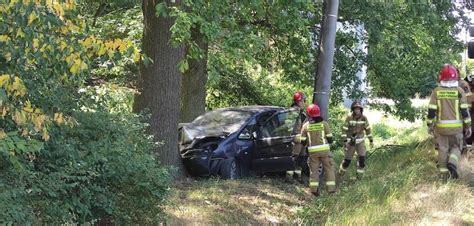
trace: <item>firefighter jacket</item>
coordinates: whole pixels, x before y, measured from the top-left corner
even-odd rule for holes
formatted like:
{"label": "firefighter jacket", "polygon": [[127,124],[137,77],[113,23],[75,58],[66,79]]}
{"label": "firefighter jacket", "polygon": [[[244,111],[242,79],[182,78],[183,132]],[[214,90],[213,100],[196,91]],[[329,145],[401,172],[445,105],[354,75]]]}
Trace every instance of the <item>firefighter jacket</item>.
{"label": "firefighter jacket", "polygon": [[328,124],[324,121],[316,122],[311,120],[303,124],[300,136],[296,136],[304,143],[307,143],[308,147],[308,152],[311,153],[329,151],[330,149],[330,143],[332,143],[332,138],[333,136],[330,129]]}
{"label": "firefighter jacket", "polygon": [[445,87],[439,86],[433,90],[430,98],[427,122],[429,126],[434,124],[436,132],[441,135],[454,135],[463,132],[463,123],[466,128],[470,127],[471,120],[468,111],[468,104],[463,89],[459,87]]}
{"label": "firefighter jacket", "polygon": [[364,140],[364,131],[367,136],[371,143],[372,141],[373,143],[373,138],[371,133],[371,129],[368,121],[366,116],[362,115],[358,116],[356,116],[353,114],[347,117],[344,124],[342,128],[342,134],[341,136],[344,142],[351,140],[353,144],[354,143],[362,143]]}

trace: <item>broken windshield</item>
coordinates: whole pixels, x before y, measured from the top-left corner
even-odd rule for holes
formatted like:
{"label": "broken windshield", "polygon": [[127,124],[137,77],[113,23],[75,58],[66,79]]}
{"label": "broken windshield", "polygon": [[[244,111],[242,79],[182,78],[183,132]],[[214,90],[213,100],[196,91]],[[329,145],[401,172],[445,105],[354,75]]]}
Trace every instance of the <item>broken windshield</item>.
{"label": "broken windshield", "polygon": [[212,111],[200,116],[194,120],[191,124],[195,126],[199,127],[200,130],[205,131],[219,131],[225,134],[229,134],[235,132],[252,116],[252,112],[233,110],[225,109],[227,110],[218,110]]}

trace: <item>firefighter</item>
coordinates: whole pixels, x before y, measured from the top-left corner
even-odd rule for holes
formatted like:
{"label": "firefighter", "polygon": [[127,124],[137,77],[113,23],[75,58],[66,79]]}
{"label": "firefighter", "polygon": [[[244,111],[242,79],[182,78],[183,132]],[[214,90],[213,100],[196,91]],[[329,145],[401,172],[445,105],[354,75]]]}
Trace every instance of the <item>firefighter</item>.
{"label": "firefighter", "polygon": [[[468,104],[470,116],[471,118],[471,132],[474,128],[474,123],[473,125],[474,117],[474,105],[473,107],[474,99],[474,95],[472,91],[474,87],[474,82],[472,79],[471,75],[468,75],[462,82],[461,88],[463,88],[466,94],[466,99]],[[462,154],[467,154],[470,150],[471,152],[472,148],[473,136],[472,136],[465,139],[466,145],[466,147],[462,149]]]}
{"label": "firefighter", "polygon": [[309,154],[308,163],[310,170],[310,181],[309,186],[311,191],[315,196],[319,196],[319,178],[320,174],[319,169],[321,163],[323,166],[326,178],[326,188],[329,193],[333,193],[336,191],[335,170],[334,168],[335,164],[330,151],[330,145],[333,141],[333,137],[330,129],[328,123],[324,121],[320,114],[320,110],[319,106],[315,104],[311,104],[307,108],[308,121],[304,123],[303,127],[302,127],[300,140],[303,145],[307,146]]}
{"label": "firefighter", "polygon": [[355,151],[357,151],[358,160],[357,165],[357,177],[360,178],[363,176],[364,172],[366,158],[365,135],[366,135],[370,142],[370,146],[373,147],[373,139],[370,126],[366,116],[363,113],[363,106],[360,101],[356,100],[351,104],[351,110],[352,114],[347,117],[343,126],[342,131],[342,137],[344,144],[344,149],[345,153],[343,161],[341,163],[339,170],[339,175],[344,175],[352,160]]}
{"label": "firefighter", "polygon": [[[468,100],[471,95],[471,91],[469,83],[466,80],[462,79],[461,78],[459,69],[457,69],[457,71],[459,79],[459,84],[458,82],[459,87],[463,90],[465,95],[466,95],[466,99],[469,105],[469,100]],[[462,146],[461,153],[465,153],[469,147],[470,150],[471,145],[467,143],[469,138],[466,138],[464,135],[463,137],[463,141]]]}
{"label": "firefighter", "polygon": [[[293,161],[295,165],[295,171],[287,171],[287,174],[295,179],[301,180],[301,172],[303,168],[299,167],[305,164],[305,158],[307,154],[304,149],[302,144],[299,142],[294,142],[293,144],[292,155]],[[293,102],[290,107],[298,108],[300,113],[298,121],[296,123],[293,131],[296,133],[300,133],[302,126],[305,121],[307,117],[304,109],[305,105],[306,97],[302,91],[296,91],[293,96]],[[294,138],[297,139],[299,138]]]}
{"label": "firefighter", "polygon": [[465,137],[471,137],[471,119],[468,110],[468,106],[464,92],[459,86],[459,75],[456,69],[453,65],[445,64],[439,74],[439,86],[434,89],[431,95],[428,108],[427,123],[430,132],[434,130],[436,136],[436,140],[438,147],[438,166],[441,177],[445,182],[449,177],[458,178],[459,174],[458,169],[463,140],[463,131]]}
{"label": "firefighter", "polygon": [[[293,98],[293,102],[291,106],[291,107],[298,108],[300,112],[300,114],[299,119],[295,125],[294,131],[297,131],[298,134],[301,130],[301,128],[307,117],[304,111],[304,108],[306,97],[303,92],[298,91],[294,93]],[[303,153],[301,153],[302,148],[301,144],[297,143],[293,146],[293,151],[292,153],[294,157],[296,157]]]}

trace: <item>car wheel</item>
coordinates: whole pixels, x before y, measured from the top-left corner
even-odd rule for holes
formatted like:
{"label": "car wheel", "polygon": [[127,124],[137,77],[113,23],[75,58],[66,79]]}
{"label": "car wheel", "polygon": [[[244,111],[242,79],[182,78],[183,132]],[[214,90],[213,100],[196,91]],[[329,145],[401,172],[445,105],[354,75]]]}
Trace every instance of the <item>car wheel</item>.
{"label": "car wheel", "polygon": [[240,166],[235,158],[232,157],[224,160],[223,159],[223,163],[221,167],[220,176],[225,179],[237,179],[241,177],[241,171]]}

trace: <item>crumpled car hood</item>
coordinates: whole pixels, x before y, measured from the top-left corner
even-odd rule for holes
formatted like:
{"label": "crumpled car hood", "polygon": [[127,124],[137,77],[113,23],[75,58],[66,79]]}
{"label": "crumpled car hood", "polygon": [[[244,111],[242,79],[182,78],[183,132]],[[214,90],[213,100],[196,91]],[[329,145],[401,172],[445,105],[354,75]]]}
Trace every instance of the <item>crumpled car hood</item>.
{"label": "crumpled car hood", "polygon": [[197,139],[201,139],[205,137],[224,137],[229,134],[226,134],[224,130],[218,129],[211,129],[207,128],[205,130],[203,127],[199,126],[195,126],[191,124],[186,124],[181,127],[180,137],[179,141],[180,145],[184,145],[192,143],[193,140]]}

